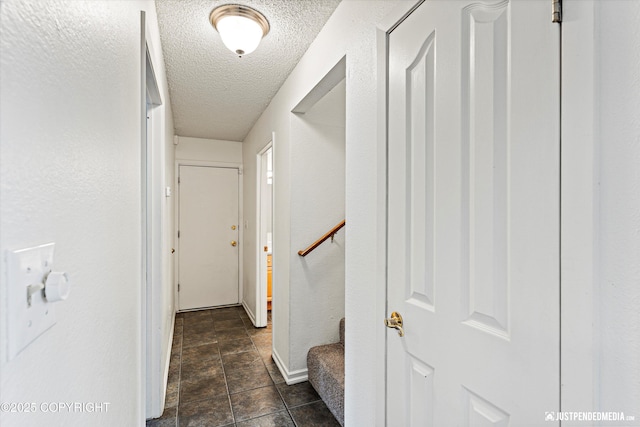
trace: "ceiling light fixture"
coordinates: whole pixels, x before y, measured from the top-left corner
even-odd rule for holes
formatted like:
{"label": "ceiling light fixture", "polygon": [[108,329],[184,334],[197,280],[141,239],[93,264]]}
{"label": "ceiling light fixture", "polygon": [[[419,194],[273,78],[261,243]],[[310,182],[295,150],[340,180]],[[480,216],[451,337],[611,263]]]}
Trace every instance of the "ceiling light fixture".
{"label": "ceiling light fixture", "polygon": [[254,51],[258,46],[262,38],[267,35],[270,29],[270,25],[265,16],[258,11],[247,6],[234,4],[228,4],[217,7],[212,10],[209,18],[212,25],[219,33],[225,46],[240,57],[248,54]]}

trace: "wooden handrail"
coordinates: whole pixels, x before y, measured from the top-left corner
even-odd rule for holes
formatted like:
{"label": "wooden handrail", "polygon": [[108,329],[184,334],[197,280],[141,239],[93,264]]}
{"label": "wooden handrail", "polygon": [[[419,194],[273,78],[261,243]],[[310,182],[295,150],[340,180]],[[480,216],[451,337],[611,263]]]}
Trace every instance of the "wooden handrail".
{"label": "wooden handrail", "polygon": [[343,227],[344,227],[347,221],[343,220],[320,238],[304,250],[299,251],[298,254],[303,257],[311,252],[330,237],[333,241],[333,236]]}

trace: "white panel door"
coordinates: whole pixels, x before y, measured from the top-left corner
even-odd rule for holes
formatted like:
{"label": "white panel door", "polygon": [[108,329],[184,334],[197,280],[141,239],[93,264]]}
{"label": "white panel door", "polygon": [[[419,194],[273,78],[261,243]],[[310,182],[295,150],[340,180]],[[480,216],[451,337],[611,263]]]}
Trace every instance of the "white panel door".
{"label": "white panel door", "polygon": [[492,426],[555,425],[545,421],[545,413],[559,410],[559,26],[551,22],[551,1],[521,1],[477,2],[447,0],[425,2],[390,34],[389,83],[388,312],[397,311],[403,316],[405,336],[401,338],[392,328],[387,332],[387,426]]}
{"label": "white panel door", "polygon": [[179,194],[179,309],[184,310],[233,304],[239,303],[239,252],[238,248],[239,224],[239,184],[238,169],[180,165],[179,170],[180,187]]}

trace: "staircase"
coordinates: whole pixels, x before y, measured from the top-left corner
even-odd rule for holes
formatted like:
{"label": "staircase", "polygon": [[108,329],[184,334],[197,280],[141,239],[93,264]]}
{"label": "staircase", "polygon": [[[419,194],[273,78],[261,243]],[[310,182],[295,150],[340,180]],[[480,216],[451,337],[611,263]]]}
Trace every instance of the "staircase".
{"label": "staircase", "polygon": [[337,343],[312,347],[309,351],[307,356],[308,374],[309,381],[330,410],[341,426],[344,426],[344,390],[345,376],[344,353],[345,331],[345,318],[341,319],[339,328],[340,334],[340,341]]}

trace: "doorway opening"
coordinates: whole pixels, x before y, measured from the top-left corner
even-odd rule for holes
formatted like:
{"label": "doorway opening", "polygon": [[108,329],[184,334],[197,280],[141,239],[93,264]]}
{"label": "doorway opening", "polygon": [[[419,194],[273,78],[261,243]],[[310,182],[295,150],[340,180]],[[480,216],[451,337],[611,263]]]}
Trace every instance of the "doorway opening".
{"label": "doorway opening", "polygon": [[256,326],[261,327],[267,326],[273,303],[273,193],[273,139],[257,154],[258,200],[258,254],[258,297]]}

